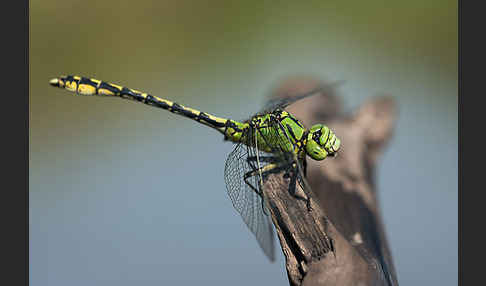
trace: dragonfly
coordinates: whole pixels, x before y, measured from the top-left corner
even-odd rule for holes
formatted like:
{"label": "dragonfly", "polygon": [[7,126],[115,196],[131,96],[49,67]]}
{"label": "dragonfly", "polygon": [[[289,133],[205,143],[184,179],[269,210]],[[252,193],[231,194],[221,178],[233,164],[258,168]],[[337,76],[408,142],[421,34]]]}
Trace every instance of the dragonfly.
{"label": "dragonfly", "polygon": [[305,178],[307,157],[320,162],[326,158],[336,156],[341,144],[340,140],[330,128],[323,124],[315,124],[309,130],[295,117],[284,109],[288,106],[301,99],[321,93],[330,86],[320,86],[308,92],[289,98],[278,100],[271,100],[258,112],[245,121],[239,121],[220,117],[185,106],[144,92],[91,78],[72,75],[56,77],[50,80],[50,85],[72,92],[76,95],[116,97],[137,101],[152,106],[160,108],[193,120],[216,130],[224,136],[224,140],[229,141],[235,144],[233,151],[227,157],[224,170],[224,178],[228,194],[234,207],[238,212],[249,229],[254,234],[259,245],[271,262],[275,261],[274,235],[268,212],[264,188],[265,183],[271,175],[281,175],[288,183],[288,190],[294,197],[299,198],[296,192],[297,183],[305,193],[307,205],[310,209],[311,190]]}

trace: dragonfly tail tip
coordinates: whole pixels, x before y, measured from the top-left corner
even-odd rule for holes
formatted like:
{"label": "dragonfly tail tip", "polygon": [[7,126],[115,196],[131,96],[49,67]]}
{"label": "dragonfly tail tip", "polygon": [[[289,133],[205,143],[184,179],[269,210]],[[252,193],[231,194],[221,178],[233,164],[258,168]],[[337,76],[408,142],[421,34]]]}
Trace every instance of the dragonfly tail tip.
{"label": "dragonfly tail tip", "polygon": [[54,78],[50,80],[49,83],[51,85],[57,87],[59,86],[59,80],[58,78]]}

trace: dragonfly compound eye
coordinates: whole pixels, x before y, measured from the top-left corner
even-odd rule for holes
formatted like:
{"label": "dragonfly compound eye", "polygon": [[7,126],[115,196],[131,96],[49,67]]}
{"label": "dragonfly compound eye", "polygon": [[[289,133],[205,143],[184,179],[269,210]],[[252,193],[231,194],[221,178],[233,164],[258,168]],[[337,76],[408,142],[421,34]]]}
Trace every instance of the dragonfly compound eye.
{"label": "dragonfly compound eye", "polygon": [[333,156],[336,154],[340,147],[341,143],[340,139],[328,128],[326,127],[327,129],[325,133],[324,131],[322,135],[320,138],[320,145],[327,151],[329,155]]}
{"label": "dragonfly compound eye", "polygon": [[329,153],[321,143],[322,141],[321,139],[323,135],[323,131],[330,130],[321,124],[317,124],[312,126],[308,133],[306,145],[305,149],[307,154],[308,155],[315,160],[322,160],[326,158]]}

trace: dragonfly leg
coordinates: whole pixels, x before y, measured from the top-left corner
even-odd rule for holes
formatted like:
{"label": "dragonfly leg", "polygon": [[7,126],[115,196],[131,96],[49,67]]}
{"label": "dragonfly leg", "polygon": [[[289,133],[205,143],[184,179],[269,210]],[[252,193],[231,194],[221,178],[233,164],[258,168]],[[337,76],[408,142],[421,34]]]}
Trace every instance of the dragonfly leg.
{"label": "dragonfly leg", "polygon": [[[283,170],[285,171],[283,178],[290,179],[289,186],[288,190],[291,195],[298,199],[305,200],[308,209],[311,209],[310,205],[311,195],[304,186],[299,175],[299,166],[295,163],[290,163],[288,164],[280,164],[279,169],[275,166],[265,170],[261,167],[262,173],[263,181],[265,181],[266,176],[272,173],[277,173]],[[253,163],[257,160],[256,156],[246,158],[249,165],[253,167],[253,171],[247,172],[248,178],[258,174],[258,168],[255,167]],[[296,193],[296,186],[298,180],[307,198],[298,197]],[[259,157],[260,161],[269,162],[276,162],[279,160],[273,156],[262,156],[264,157]],[[259,193],[253,185],[251,185],[252,189]],[[305,160],[304,162],[304,174],[306,167]],[[249,184],[249,181],[244,180]]]}
{"label": "dragonfly leg", "polygon": [[[305,158],[303,162],[304,166],[305,167],[302,167],[300,162],[301,162],[298,158],[296,153],[291,153],[291,157],[287,158],[292,162],[291,164],[292,168],[296,174],[298,174],[299,183],[301,186],[304,192],[307,197],[307,208],[310,212],[312,210],[311,205],[311,198],[310,187],[305,177],[306,167],[307,169]],[[282,124],[281,122],[277,122],[278,125],[281,130],[285,130],[285,128]],[[288,141],[288,142],[292,142],[292,141],[289,137],[286,132],[283,132],[283,133]]]}
{"label": "dragonfly leg", "polygon": [[307,176],[307,161],[305,156],[302,162],[302,164],[304,176]]}
{"label": "dragonfly leg", "polygon": [[301,166],[297,163],[293,163],[292,165],[295,173],[297,176],[299,183],[307,198],[306,201],[306,205],[308,210],[311,211],[312,209],[311,204],[311,200],[312,196],[310,190],[310,188],[306,179],[303,171]]}
{"label": "dragonfly leg", "polygon": [[[263,162],[272,163],[276,163],[278,159],[273,156],[258,156],[258,159]],[[253,162],[257,160],[257,156],[249,156],[247,159],[248,162]]]}
{"label": "dragonfly leg", "polygon": [[[263,194],[261,182],[263,182],[267,175],[273,173],[279,172],[285,167],[275,164],[270,164],[265,166],[258,169],[255,168],[253,171],[248,171],[250,172],[245,173],[244,178],[245,183],[254,191],[261,197],[262,211],[267,215],[269,214],[266,212],[264,195]],[[261,180],[258,180],[259,185],[257,189],[252,183],[248,181],[248,179],[257,175],[261,175]]]}
{"label": "dragonfly leg", "polygon": [[[266,177],[268,175],[273,173],[277,173],[285,169],[287,167],[285,166],[274,164],[269,164],[265,166],[260,168],[255,168],[255,169],[244,174],[244,180],[247,185],[251,187],[254,191],[260,195],[262,195],[260,191],[251,183],[247,180],[250,178],[254,176],[260,175],[261,172],[262,177]],[[262,186],[259,186],[260,190]]]}
{"label": "dragonfly leg", "polygon": [[[261,190],[261,186],[257,189],[253,184],[248,181],[248,178],[249,178],[256,175],[257,174],[252,174],[254,175],[249,175],[249,177],[247,178],[244,178],[245,183],[251,188],[260,196],[261,200],[261,207],[265,215],[269,215],[268,214],[265,207],[265,201],[263,193]],[[258,180],[259,184],[260,186],[260,180]]]}
{"label": "dragonfly leg", "polygon": [[247,180],[250,178],[258,174],[253,172],[256,172],[254,171],[249,171],[251,172],[247,172],[244,176],[244,180],[247,185],[254,191],[259,195],[262,196],[261,192],[250,182]]}
{"label": "dragonfly leg", "polygon": [[[248,156],[246,160],[248,164],[254,171],[257,170],[262,169],[262,171],[263,171],[262,167],[258,166],[257,167],[258,161],[259,161],[267,163],[276,163],[279,161],[273,156],[261,156],[263,157],[257,156]],[[264,178],[262,175],[262,179],[264,180]]]}
{"label": "dragonfly leg", "polygon": [[[289,187],[289,193],[297,199],[305,201],[308,209],[309,211],[311,208],[310,203],[311,197],[308,193],[304,191],[306,198],[301,197],[303,196],[298,196],[296,192],[296,186],[299,176],[297,170],[293,170],[291,174],[289,173],[287,174],[287,178],[290,178]],[[303,190],[305,189],[301,186]]]}
{"label": "dragonfly leg", "polygon": [[289,191],[291,195],[296,196],[296,185],[297,177],[297,173],[294,172],[294,174],[290,176],[290,174],[289,173],[290,180],[289,187]]}

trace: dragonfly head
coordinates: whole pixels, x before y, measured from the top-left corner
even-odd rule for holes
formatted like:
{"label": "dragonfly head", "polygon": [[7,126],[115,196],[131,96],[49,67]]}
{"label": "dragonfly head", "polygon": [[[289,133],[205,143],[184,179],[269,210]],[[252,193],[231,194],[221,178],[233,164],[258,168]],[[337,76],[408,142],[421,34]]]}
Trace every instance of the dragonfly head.
{"label": "dragonfly head", "polygon": [[322,160],[329,156],[335,156],[340,147],[340,139],[326,126],[321,124],[317,124],[312,126],[307,136],[307,140],[305,148],[306,152],[309,156],[315,160]]}

